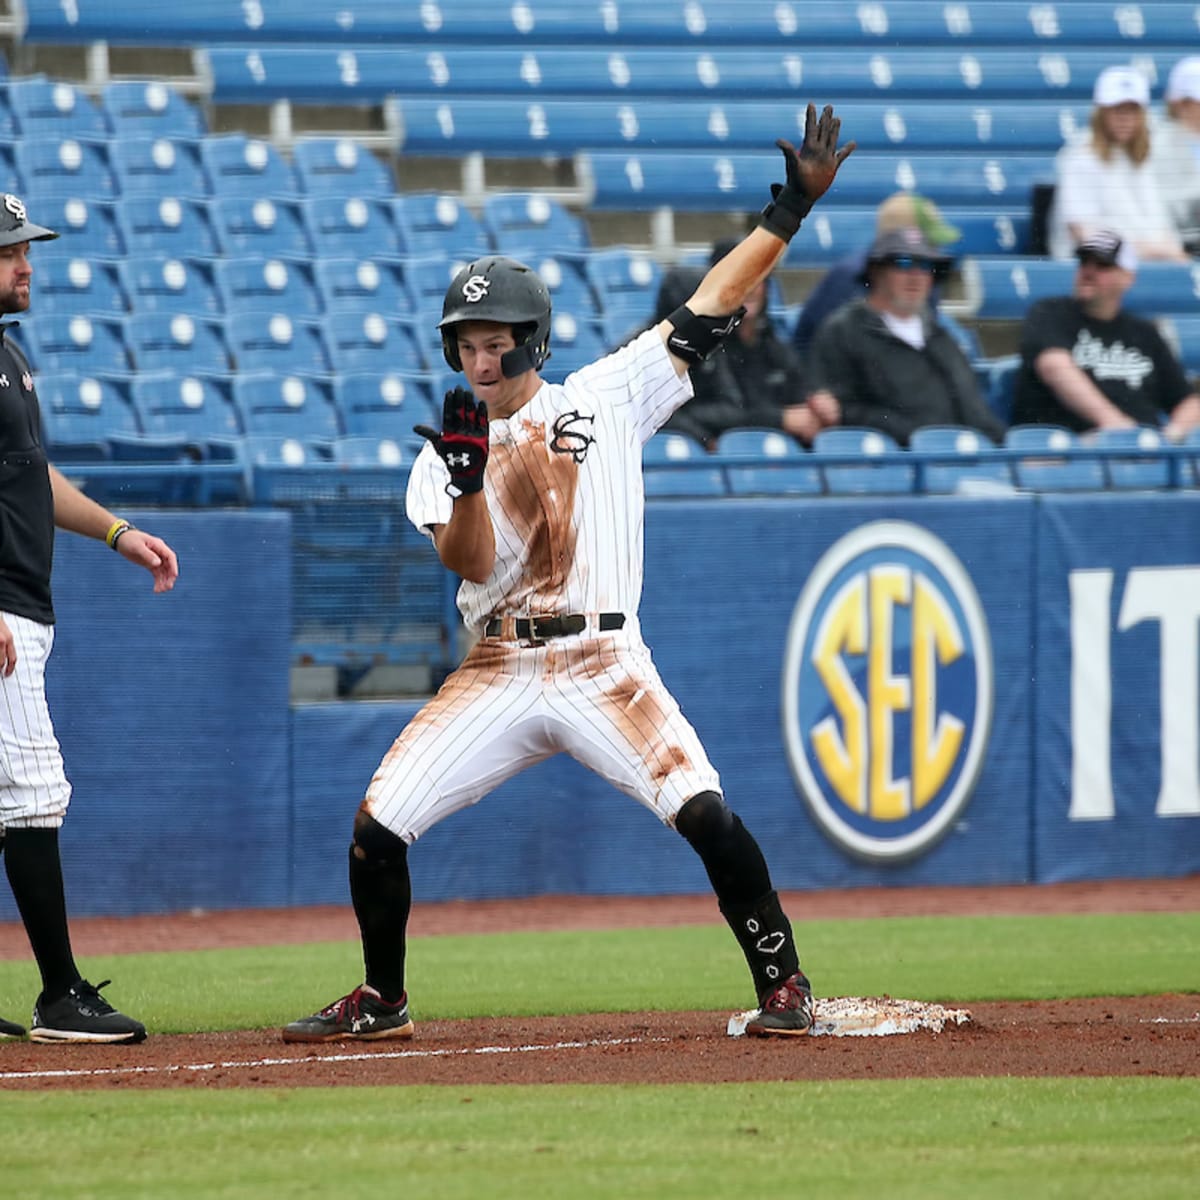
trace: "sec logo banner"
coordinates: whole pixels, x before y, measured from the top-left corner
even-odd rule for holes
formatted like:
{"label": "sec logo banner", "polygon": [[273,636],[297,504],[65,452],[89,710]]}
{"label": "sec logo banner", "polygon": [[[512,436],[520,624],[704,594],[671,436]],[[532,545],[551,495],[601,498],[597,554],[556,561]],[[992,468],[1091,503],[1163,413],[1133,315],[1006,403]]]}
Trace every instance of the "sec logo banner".
{"label": "sec logo banner", "polygon": [[982,606],[968,574],[952,551],[928,530],[905,522],[881,521],[863,525],[841,538],[818,561],[799,597],[789,627],[782,681],[782,707],[785,747],[797,786],[823,833],[849,853],[870,861],[903,861],[921,855],[947,833],[970,799],[986,751],[993,709],[992,650]]}

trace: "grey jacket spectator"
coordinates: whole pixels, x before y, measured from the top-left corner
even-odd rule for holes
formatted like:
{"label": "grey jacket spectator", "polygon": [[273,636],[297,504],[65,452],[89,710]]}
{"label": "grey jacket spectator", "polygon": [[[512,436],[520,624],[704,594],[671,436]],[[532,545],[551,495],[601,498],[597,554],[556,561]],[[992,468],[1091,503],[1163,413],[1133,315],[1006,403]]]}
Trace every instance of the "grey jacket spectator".
{"label": "grey jacket spectator", "polygon": [[951,264],[949,257],[927,242],[917,228],[890,231],[876,239],[867,257],[868,296],[845,305],[822,324],[811,346],[807,365],[815,402],[823,391],[832,394],[840,406],[842,425],[876,428],[906,445],[914,429],[932,425],[956,425],[974,428],[993,440],[1001,440],[1006,428],[983,399],[972,365],[951,334],[939,322],[928,301],[935,278],[945,275]]}

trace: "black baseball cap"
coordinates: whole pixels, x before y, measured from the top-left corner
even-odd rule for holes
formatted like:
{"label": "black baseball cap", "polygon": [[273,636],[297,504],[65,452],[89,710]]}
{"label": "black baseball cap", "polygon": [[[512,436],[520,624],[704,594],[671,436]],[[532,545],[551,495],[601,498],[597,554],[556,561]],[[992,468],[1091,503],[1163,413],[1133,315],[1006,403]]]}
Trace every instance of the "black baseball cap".
{"label": "black baseball cap", "polygon": [[24,202],[12,193],[5,193],[0,196],[0,247],[14,245],[19,243],[55,239],[59,237],[58,233],[29,221]]}
{"label": "black baseball cap", "polygon": [[1138,264],[1137,254],[1133,246],[1114,232],[1106,230],[1090,233],[1076,248],[1076,257],[1082,262],[1086,261],[1107,267],[1115,266],[1130,272],[1136,271]]}

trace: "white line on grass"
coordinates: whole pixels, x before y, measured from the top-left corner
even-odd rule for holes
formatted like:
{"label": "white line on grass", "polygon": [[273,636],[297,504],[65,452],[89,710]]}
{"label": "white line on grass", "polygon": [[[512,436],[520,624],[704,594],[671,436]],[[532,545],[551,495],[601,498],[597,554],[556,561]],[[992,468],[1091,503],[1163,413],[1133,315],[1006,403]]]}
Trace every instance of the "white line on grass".
{"label": "white line on grass", "polygon": [[168,1074],[183,1072],[203,1072],[223,1069],[256,1068],[325,1062],[354,1062],[387,1059],[415,1059],[496,1054],[551,1052],[566,1050],[600,1048],[637,1044],[669,1042],[668,1038],[629,1037],[625,1038],[511,1046],[488,1046],[460,1049],[386,1051],[374,1051],[334,1054],[311,1054],[295,1058],[266,1058],[254,1060],[233,1060],[209,1063],[171,1064],[160,1066],[129,1066],[105,1068],[42,1070],[0,1072],[0,1080],[87,1078],[106,1076]]}

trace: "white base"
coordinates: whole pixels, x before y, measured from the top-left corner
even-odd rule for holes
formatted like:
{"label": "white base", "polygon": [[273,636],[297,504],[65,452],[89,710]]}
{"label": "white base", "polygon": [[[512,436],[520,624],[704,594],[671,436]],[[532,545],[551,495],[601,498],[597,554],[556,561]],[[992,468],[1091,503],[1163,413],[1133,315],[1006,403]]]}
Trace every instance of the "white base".
{"label": "white base", "polygon": [[[971,1022],[969,1010],[948,1008],[937,1004],[886,997],[837,997],[814,1000],[815,1020],[808,1036],[884,1036],[909,1033],[924,1029],[939,1033],[947,1024],[960,1025]],[[728,1021],[727,1034],[732,1037],[744,1036],[747,1024],[756,1015],[757,1009],[733,1014]]]}

